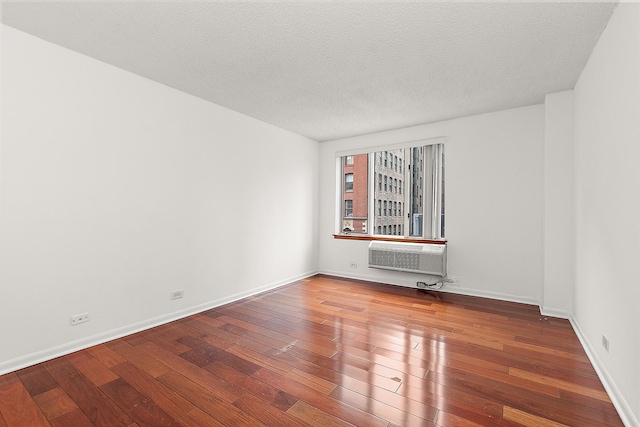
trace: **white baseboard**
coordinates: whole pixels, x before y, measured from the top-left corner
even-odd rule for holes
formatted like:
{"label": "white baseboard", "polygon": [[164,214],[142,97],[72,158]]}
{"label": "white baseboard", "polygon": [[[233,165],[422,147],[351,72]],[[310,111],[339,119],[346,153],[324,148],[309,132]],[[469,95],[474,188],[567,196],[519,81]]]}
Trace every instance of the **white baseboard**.
{"label": "white baseboard", "polygon": [[[514,295],[500,293],[455,286],[445,283],[445,285],[437,291],[464,295],[481,297],[505,301],[534,305],[539,306],[540,301],[538,299],[522,297]],[[319,274],[326,274],[326,275],[353,279],[371,282],[416,288],[416,282],[412,281],[393,278],[387,280],[381,277],[369,277],[360,275],[348,274],[341,272],[325,270],[320,270]]]}
{"label": "white baseboard", "polygon": [[273,289],[316,275],[318,271],[313,271],[256,288],[249,291],[242,292],[177,311],[118,328],[107,331],[78,340],[66,343],[5,361],[0,362],[0,375],[15,371],[30,366],[103,343],[164,324],[226,304]]}
{"label": "white baseboard", "polygon": [[556,309],[545,307],[541,305],[540,306],[540,311],[542,315],[547,316],[565,319],[570,319],[571,317],[571,313],[565,310]]}
{"label": "white baseboard", "polygon": [[640,427],[640,421],[635,415],[614,381],[609,374],[604,365],[598,357],[596,353],[572,315],[569,320],[581,344],[605,389],[618,413],[622,421],[626,427]]}

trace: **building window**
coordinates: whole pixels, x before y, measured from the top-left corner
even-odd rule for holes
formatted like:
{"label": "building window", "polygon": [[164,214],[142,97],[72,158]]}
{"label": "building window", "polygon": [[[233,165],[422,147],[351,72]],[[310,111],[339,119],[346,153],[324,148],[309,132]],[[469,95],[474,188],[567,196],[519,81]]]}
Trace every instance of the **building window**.
{"label": "building window", "polygon": [[[353,165],[348,165],[348,169],[342,171],[344,178],[343,192],[349,192],[342,197],[343,204],[340,217],[344,216],[340,229],[346,232],[403,236],[409,238],[440,239],[444,238],[444,144],[434,144],[362,154],[353,156]],[[340,163],[336,164],[346,168],[349,161],[345,155]],[[373,197],[374,203],[366,203],[369,196]],[[367,226],[367,221],[372,221],[371,227]],[[366,183],[374,180],[371,186]],[[357,170],[362,165],[361,173]]]}
{"label": "building window", "polygon": [[353,181],[354,177],[352,173],[348,173],[346,174],[345,175],[345,191],[353,191]]}
{"label": "building window", "polygon": [[345,217],[352,217],[353,215],[353,200],[346,200],[344,201],[345,211]]}
{"label": "building window", "polygon": [[354,163],[354,156],[345,156],[345,165],[353,165]]}

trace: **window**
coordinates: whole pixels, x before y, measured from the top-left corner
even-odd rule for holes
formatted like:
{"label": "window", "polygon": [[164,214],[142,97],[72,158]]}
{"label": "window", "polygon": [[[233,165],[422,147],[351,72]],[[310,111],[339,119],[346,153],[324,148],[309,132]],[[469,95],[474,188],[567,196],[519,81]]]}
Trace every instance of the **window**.
{"label": "window", "polygon": [[346,156],[345,159],[345,165],[353,165],[354,163],[354,156]]}
{"label": "window", "polygon": [[344,204],[345,208],[345,217],[352,217],[353,215],[353,200],[345,200]]}
{"label": "window", "polygon": [[[342,162],[335,162],[343,168],[344,180],[342,191],[347,193],[341,198],[343,205],[341,209],[342,222],[340,230],[346,233],[389,235],[402,236],[406,238],[443,239],[445,234],[444,195],[444,144],[437,144],[416,146],[341,157]],[[353,157],[353,165],[348,165],[351,160],[347,157]],[[368,197],[372,198],[374,202],[368,203]],[[371,227],[366,225],[371,221]]]}
{"label": "window", "polygon": [[353,191],[353,180],[354,178],[353,173],[348,173],[346,174],[345,175],[345,191]]}

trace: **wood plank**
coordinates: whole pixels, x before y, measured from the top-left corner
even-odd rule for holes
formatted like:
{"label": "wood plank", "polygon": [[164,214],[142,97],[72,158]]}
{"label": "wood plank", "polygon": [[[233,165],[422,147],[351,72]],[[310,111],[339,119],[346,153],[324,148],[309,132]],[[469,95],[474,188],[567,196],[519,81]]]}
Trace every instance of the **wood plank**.
{"label": "wood plank", "polygon": [[230,367],[219,362],[214,362],[204,368],[210,372],[252,394],[267,403],[283,411],[285,411],[298,400],[282,391],[262,382],[255,378],[246,375]]}
{"label": "wood plank", "polygon": [[307,386],[294,381],[290,380],[267,369],[263,368],[254,374],[253,376],[274,387],[284,391],[298,399],[311,404],[318,409],[343,420],[355,425],[366,425],[372,427],[385,427],[388,423],[383,419],[362,411],[331,397],[318,392]]}
{"label": "wood plank", "polygon": [[506,406],[504,408],[504,418],[508,420],[514,421],[526,426],[531,427],[568,427],[564,424],[559,423],[540,417]]}
{"label": "wood plank", "polygon": [[141,393],[150,398],[172,417],[178,419],[194,409],[193,405],[148,374],[129,362],[126,362],[115,366],[111,368],[121,378]]}
{"label": "wood plank", "polygon": [[98,359],[94,358],[77,363],[74,363],[74,366],[88,379],[95,385],[99,387],[100,386],[117,379],[118,377],[116,374],[104,366]]}
{"label": "wood plank", "polygon": [[39,364],[17,371],[16,374],[20,379],[31,396],[36,396],[40,394],[56,388],[58,387],[58,383],[51,377],[42,364]]}
{"label": "wood plank", "polygon": [[411,399],[403,399],[402,409],[395,406],[387,404],[373,398],[358,393],[343,387],[338,387],[329,395],[340,401],[360,409],[380,418],[396,424],[408,427],[417,426],[435,426],[434,420],[437,414],[438,410]]}
{"label": "wood plank", "polygon": [[189,401],[225,426],[260,426],[264,425],[256,419],[245,413],[230,403],[209,392],[206,388],[175,372],[169,372],[158,379]]}
{"label": "wood plank", "polygon": [[236,400],[233,404],[245,413],[260,421],[266,425],[273,426],[302,427],[308,427],[308,424],[299,420],[295,417],[288,413],[278,409],[257,397],[247,394]]}
{"label": "wood plank", "polygon": [[183,416],[179,420],[183,425],[191,427],[228,427],[218,421],[198,408],[194,408],[194,409]]}
{"label": "wood plank", "polygon": [[78,407],[74,401],[60,387],[35,396],[33,399],[49,421],[53,419],[68,413],[77,409]]}
{"label": "wood plank", "polygon": [[72,363],[65,358],[59,358],[45,363],[46,368],[51,375],[87,416],[96,427],[128,427],[133,421],[128,415],[119,408],[101,391],[74,367]]}
{"label": "wood plank", "polygon": [[119,378],[101,386],[100,389],[141,427],[148,426],[153,426],[176,427],[183,425],[176,421],[153,401],[137,391],[122,379]]}
{"label": "wood plank", "polygon": [[[51,427],[95,427],[95,425],[87,416],[81,409],[76,409],[70,412],[51,420]],[[131,427],[131,425],[127,426]]]}
{"label": "wood plank", "polygon": [[353,425],[341,419],[331,415],[313,406],[302,401],[299,401],[286,412],[306,424],[317,427],[352,427]]}
{"label": "wood plank", "polygon": [[8,427],[19,427],[23,426],[36,427],[49,427],[50,424],[45,416],[34,402],[26,389],[15,373],[12,373],[1,377],[0,386],[0,413]]}
{"label": "wood plank", "polygon": [[178,356],[150,342],[139,345],[139,347],[150,355],[165,363],[173,369],[167,373],[177,372],[208,390],[212,394],[228,402],[232,402],[243,394],[243,391],[234,385],[216,376],[205,370],[201,369]]}
{"label": "wood plank", "polygon": [[569,391],[606,402],[611,402],[609,397],[605,391],[601,390],[595,390],[591,388],[579,385],[566,381],[543,375],[515,368],[509,368],[509,375],[519,378],[528,380],[542,384],[552,386],[564,390]]}
{"label": "wood plank", "polygon": [[102,363],[105,367],[110,368],[126,361],[127,360],[109,348],[105,344],[101,344],[87,349],[88,352],[95,358]]}
{"label": "wood plank", "polygon": [[304,371],[299,370],[295,368],[288,372],[285,377],[306,385],[324,394],[328,394],[336,388],[336,384],[330,382]]}
{"label": "wood plank", "polygon": [[171,369],[165,364],[136,347],[122,340],[116,340],[107,344],[108,347],[128,361],[154,378],[169,372]]}

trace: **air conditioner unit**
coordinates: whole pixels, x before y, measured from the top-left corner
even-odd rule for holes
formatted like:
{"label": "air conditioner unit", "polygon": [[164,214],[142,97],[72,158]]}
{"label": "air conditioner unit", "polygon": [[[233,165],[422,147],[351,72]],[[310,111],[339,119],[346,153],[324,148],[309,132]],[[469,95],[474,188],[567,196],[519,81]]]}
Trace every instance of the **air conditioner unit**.
{"label": "air conditioner unit", "polygon": [[445,277],[447,273],[447,251],[446,244],[427,244],[400,242],[372,241],[369,245],[369,267],[434,275]]}

